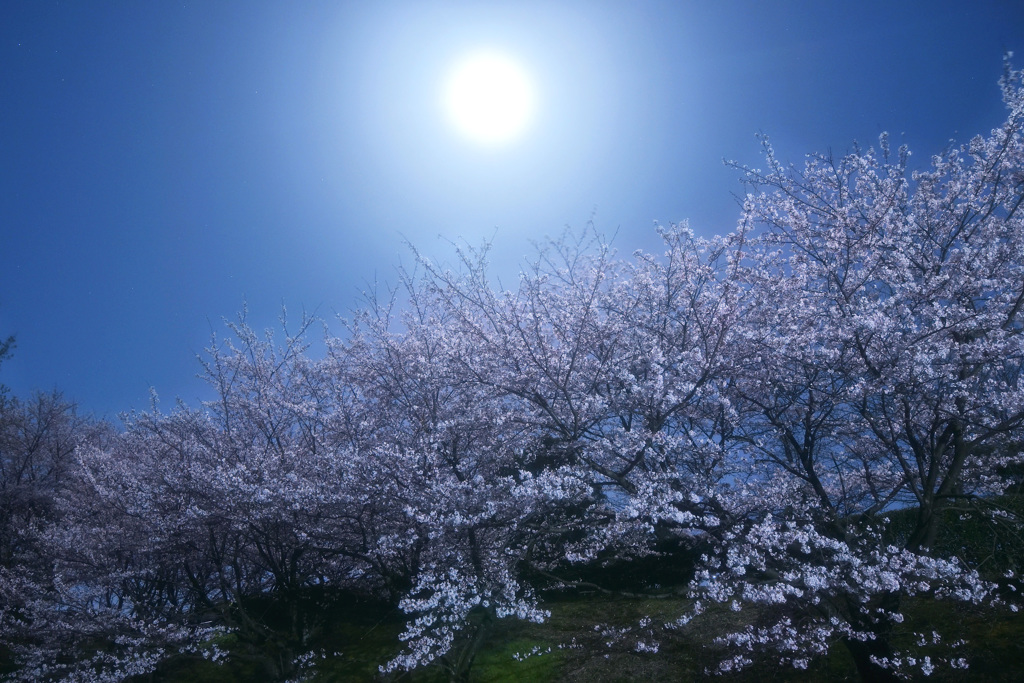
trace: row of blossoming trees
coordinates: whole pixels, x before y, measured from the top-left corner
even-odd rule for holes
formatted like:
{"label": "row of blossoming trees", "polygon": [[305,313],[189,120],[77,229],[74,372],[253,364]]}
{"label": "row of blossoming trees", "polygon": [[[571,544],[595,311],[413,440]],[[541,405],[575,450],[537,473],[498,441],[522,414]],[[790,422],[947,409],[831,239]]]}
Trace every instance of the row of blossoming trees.
{"label": "row of blossoming trees", "polygon": [[241,639],[265,637],[268,596],[290,632],[275,675],[294,676],[322,605],[303,600],[315,586],[394,599],[409,616],[402,652],[382,667],[386,672],[448,661],[484,618],[545,619],[537,590],[573,583],[574,568],[600,559],[641,557],[666,537],[691,545],[701,556],[689,590],[693,607],[671,626],[678,629],[715,602],[751,612],[744,628],[721,634],[725,672],[764,656],[801,669],[835,645],[847,647],[863,677],[875,680],[968,665],[959,643],[921,635],[933,656],[897,647],[890,636],[913,596],[974,603],[1012,603],[1015,576],[978,573],[980,558],[938,552],[935,535],[951,509],[986,520],[1000,533],[1016,533],[1022,521],[1001,508],[1020,468],[1024,431],[1024,81],[1009,68],[1002,82],[1009,118],[989,135],[935,157],[926,170],[910,173],[905,150],[855,151],[842,158],[811,156],[802,168],[782,166],[765,144],[765,170],[743,169],[750,189],[734,234],[702,240],[681,226],[663,230],[665,253],[619,258],[590,233],[541,248],[514,291],[495,290],[486,269],[486,251],[463,250],[455,272],[422,261],[390,297],[372,299],[318,360],[305,353],[310,319],[280,341],[232,324],[232,340],[211,347],[204,366],[217,398],[202,408],[131,414],[121,432],[77,418],[58,397],[4,401],[0,525],[0,637],[18,667],[12,679],[112,680],[147,671],[175,651],[219,657],[217,631],[230,629]]}

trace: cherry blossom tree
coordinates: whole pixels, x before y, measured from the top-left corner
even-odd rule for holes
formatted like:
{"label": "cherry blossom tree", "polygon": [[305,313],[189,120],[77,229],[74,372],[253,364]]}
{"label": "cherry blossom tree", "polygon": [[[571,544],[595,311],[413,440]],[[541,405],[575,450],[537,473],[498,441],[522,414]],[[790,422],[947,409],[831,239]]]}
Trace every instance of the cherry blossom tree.
{"label": "cherry blossom tree", "polygon": [[348,341],[334,343],[330,355],[336,386],[357,387],[363,412],[358,414],[358,429],[365,433],[362,486],[373,501],[363,507],[374,512],[359,519],[371,541],[359,549],[375,567],[388,567],[386,574],[402,578],[402,608],[411,616],[404,638],[409,647],[385,669],[408,668],[438,660],[457,677],[464,676],[488,621],[509,616],[536,620],[543,618],[532,586],[521,576],[521,565],[549,535],[557,533],[566,507],[590,490],[571,477],[558,478],[520,469],[538,434],[515,419],[517,408],[505,393],[468,375],[461,363],[473,340],[459,335],[461,321],[429,280],[405,276],[398,294],[405,299],[399,316],[394,316],[394,296],[385,303],[375,302],[352,321]]}
{"label": "cherry blossom tree", "polygon": [[[429,492],[426,510],[415,513],[431,529],[425,555],[433,555],[403,606],[417,616],[407,633],[411,650],[390,665],[409,668],[444,654],[472,613],[542,619],[532,585],[576,585],[571,566],[612,558],[631,559],[651,553],[656,527],[680,535],[727,470],[723,434],[731,409],[719,386],[729,329],[735,320],[737,289],[719,285],[719,261],[724,260],[725,243],[698,241],[684,226],[664,231],[665,259],[637,253],[633,263],[622,263],[592,232],[551,243],[521,277],[517,291],[495,291],[488,281],[485,250],[460,250],[461,270],[452,273],[424,261],[425,280],[408,283],[408,307],[401,341],[416,351],[403,371],[375,369],[373,377],[401,376],[395,385],[418,417],[387,418],[390,426],[426,424],[432,452],[443,456],[431,477],[413,490]],[[438,395],[452,403],[438,423]],[[389,362],[403,355],[396,344],[387,341]],[[409,396],[410,387],[431,387],[428,396]],[[426,382],[408,372],[411,366],[436,378]]]}
{"label": "cherry blossom tree", "polygon": [[22,552],[33,542],[29,532],[37,520],[52,518],[55,494],[67,482],[75,461],[74,450],[91,426],[87,420],[77,415],[76,406],[55,392],[48,394],[38,394],[26,400],[0,396],[0,530],[0,566],[10,567],[23,561]]}
{"label": "cherry blossom tree", "polygon": [[[349,586],[360,572],[341,551],[347,541],[337,521],[346,515],[344,453],[336,452],[326,438],[325,418],[338,414],[315,363],[306,358],[303,336],[312,321],[304,319],[297,334],[287,335],[281,347],[253,332],[243,321],[230,326],[235,339],[210,348],[205,367],[218,398],[199,411],[180,404],[169,415],[156,411],[126,416],[124,432],[102,440],[77,438],[68,484],[48,498],[60,514],[36,531],[47,569],[38,576],[12,575],[7,593],[11,618],[4,635],[16,644],[22,632],[33,633],[32,646],[24,651],[22,674],[30,680],[54,677],[121,680],[126,675],[144,672],[169,654],[186,651],[219,657],[210,640],[211,626],[230,629],[240,642],[279,647],[278,655],[266,661],[270,678],[290,675],[320,614],[304,591],[318,585]],[[285,611],[284,629],[267,623],[260,599],[270,598]],[[69,666],[65,655],[76,650],[83,656]]]}
{"label": "cherry blossom tree", "polygon": [[[162,620],[147,620],[144,613],[132,614],[123,609],[125,593],[115,575],[132,569],[123,563],[127,554],[120,550],[116,562],[103,555],[121,529],[109,524],[113,516],[83,484],[78,457],[80,449],[107,448],[116,438],[110,425],[78,416],[75,405],[57,393],[39,394],[27,400],[4,397],[0,402],[0,464],[2,561],[0,565],[0,639],[21,666],[12,676],[16,680],[119,680],[129,673],[148,671],[162,655],[158,648],[138,647],[139,643],[172,642],[191,647],[195,630],[182,631]],[[91,515],[95,515],[92,536],[66,532]]]}
{"label": "cherry blossom tree", "polygon": [[[961,654],[952,651],[939,662],[894,650],[888,635],[903,619],[904,597],[919,595],[976,602],[993,601],[993,585],[955,556],[940,557],[934,542],[942,511],[952,509],[1009,521],[999,497],[1011,482],[1004,476],[1018,459],[1024,428],[1024,318],[1024,215],[1018,210],[1024,198],[1024,93],[1020,73],[1008,70],[1001,83],[1010,117],[989,135],[933,158],[931,168],[910,174],[906,149],[892,156],[885,135],[879,152],[856,150],[841,159],[812,155],[803,169],[783,166],[765,142],[766,171],[744,169],[752,190],[745,202],[740,231],[747,243],[739,279],[750,293],[740,342],[734,347],[738,437],[745,445],[751,469],[740,490],[760,503],[718,537],[719,556],[711,559],[695,592],[739,608],[745,603],[761,605],[762,622],[723,638],[741,651],[726,667],[742,665],[757,648],[777,652],[782,662],[802,666],[837,639],[846,643],[865,679],[930,673],[936,665],[966,666]],[[909,507],[914,510],[912,527],[899,538],[886,533],[886,512]]]}

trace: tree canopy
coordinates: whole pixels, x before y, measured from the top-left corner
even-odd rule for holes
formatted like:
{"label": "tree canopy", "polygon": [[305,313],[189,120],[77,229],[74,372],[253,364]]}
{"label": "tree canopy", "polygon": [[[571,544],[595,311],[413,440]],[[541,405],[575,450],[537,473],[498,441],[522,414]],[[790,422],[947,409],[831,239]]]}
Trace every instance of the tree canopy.
{"label": "tree canopy", "polygon": [[454,270],[420,259],[387,296],[371,296],[319,359],[307,354],[312,317],[261,335],[241,318],[208,348],[203,367],[217,397],[202,407],[129,414],[121,431],[81,418],[59,394],[0,401],[0,638],[19,664],[11,680],[115,680],[148,671],[171,652],[188,651],[219,659],[218,631],[256,640],[269,633],[253,599],[272,595],[290,610],[275,677],[299,675],[319,613],[302,595],[323,586],[392,600],[407,614],[404,648],[382,671],[406,670],[443,659],[457,673],[480,618],[545,620],[541,591],[581,585],[580,566],[655,555],[666,540],[691,550],[697,566],[687,587],[693,608],[668,626],[680,629],[715,602],[752,615],[741,629],[721,633],[722,673],[742,668],[760,655],[798,669],[842,643],[865,679],[904,678],[967,665],[962,643],[927,633],[928,657],[890,638],[912,596],[1015,608],[1018,568],[941,550],[935,541],[950,511],[1005,529],[1021,528],[1004,495],[1020,482],[1024,428],[1024,79],[1009,67],[1000,83],[1009,114],[1003,125],[912,170],[907,149],[856,149],[843,156],[813,155],[801,166],[782,164],[764,139],[764,170],[738,167],[749,187],[735,232],[705,240],[680,224],[661,229],[665,252],[621,257],[593,230],[568,234],[540,248],[513,291],[490,285],[486,249],[461,249]]}

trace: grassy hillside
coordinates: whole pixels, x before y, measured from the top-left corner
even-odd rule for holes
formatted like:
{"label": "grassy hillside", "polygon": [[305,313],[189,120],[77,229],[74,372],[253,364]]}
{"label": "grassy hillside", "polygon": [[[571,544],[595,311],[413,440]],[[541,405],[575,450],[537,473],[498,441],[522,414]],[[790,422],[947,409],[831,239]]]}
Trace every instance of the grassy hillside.
{"label": "grassy hillside", "polygon": [[[577,578],[630,592],[632,598],[598,592],[546,593],[544,605],[552,614],[544,624],[476,617],[482,634],[466,680],[476,683],[567,681],[573,683],[680,680],[700,678],[717,665],[723,651],[713,641],[718,634],[749,622],[756,614],[712,609],[680,629],[665,629],[691,606],[682,589],[692,572],[691,558],[677,547],[659,562],[650,559],[602,570],[583,568]],[[398,653],[405,616],[396,606],[353,596],[314,591],[299,600],[309,636],[305,648],[319,653],[304,674],[319,682],[395,681],[434,683],[453,680],[450,664],[465,653],[464,642],[449,654],[449,660],[407,673],[382,675],[378,668]],[[963,638],[969,642],[962,654],[971,663],[968,672],[937,670],[931,681],[1018,681],[1024,669],[1024,614],[919,598],[906,602],[907,619],[897,630],[894,646],[912,645],[915,632],[942,631],[948,641]],[[284,633],[295,614],[266,599],[247,605],[248,612],[258,614],[270,632],[247,641],[240,635],[227,636],[218,644],[230,654],[225,664],[214,664],[195,657],[175,656],[137,683],[233,683],[274,680],[294,645],[273,633]],[[936,544],[938,553],[956,555],[991,579],[1024,563],[1024,545],[1015,524],[994,524],[974,511],[946,510]],[[828,656],[813,663],[810,670],[802,673],[763,659],[741,674],[720,679],[735,681],[783,681],[858,680],[856,671],[842,644],[836,644]],[[908,509],[889,514],[891,541],[900,542],[900,534],[911,527],[916,510]],[[1024,496],[997,501],[1012,515],[1024,516]],[[638,651],[638,642],[651,647],[656,640],[658,652]]]}
{"label": "grassy hillside", "polygon": [[[467,679],[475,683],[567,681],[573,683],[679,680],[699,678],[717,663],[720,652],[712,639],[724,627],[739,625],[746,615],[721,610],[703,615],[682,630],[666,631],[659,626],[673,620],[689,606],[684,598],[612,598],[600,594],[548,601],[552,617],[540,625],[500,619],[490,623]],[[389,680],[413,683],[438,683],[450,680],[450,674],[440,665],[385,677],[378,673],[378,666],[397,653],[403,614],[384,605],[351,601],[335,608],[311,644],[313,650],[323,650],[326,656],[315,663],[311,680],[329,682]],[[931,680],[950,681],[984,680],[1019,681],[1024,660],[1024,614],[964,609],[963,605],[923,600],[912,603],[901,637],[909,642],[911,632],[935,628],[970,640],[965,654],[972,665],[968,672],[937,672]],[[147,680],[154,682],[236,683],[268,679],[272,655],[229,640],[222,644],[234,654],[224,666],[181,657],[170,660]],[[780,668],[765,660],[742,674],[723,679],[739,681],[778,681],[857,680],[856,673],[841,644],[827,658],[815,663],[807,673]],[[629,634],[616,644],[606,630],[594,624],[635,625],[648,617],[660,647],[656,654],[635,651],[636,633]]]}

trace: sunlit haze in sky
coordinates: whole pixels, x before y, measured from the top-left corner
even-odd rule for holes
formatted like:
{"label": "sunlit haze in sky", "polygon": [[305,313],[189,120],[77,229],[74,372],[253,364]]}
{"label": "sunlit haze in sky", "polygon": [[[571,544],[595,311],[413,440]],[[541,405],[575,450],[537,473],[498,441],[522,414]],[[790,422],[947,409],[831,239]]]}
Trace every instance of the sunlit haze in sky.
{"label": "sunlit haze in sky", "polygon": [[[195,357],[247,302],[250,325],[273,327],[284,303],[291,316],[313,311],[340,335],[336,317],[361,306],[360,292],[395,282],[395,266],[415,262],[406,241],[437,262],[452,262],[452,242],[493,240],[494,277],[511,288],[533,242],[592,222],[622,254],[660,248],[653,224],[686,221],[701,236],[734,229],[740,176],[722,158],[760,165],[759,131],[769,135],[780,158],[798,163],[805,153],[872,145],[883,130],[910,146],[918,167],[954,139],[960,143],[999,124],[1005,116],[997,87],[1004,51],[1017,50],[1016,65],[1024,65],[1024,3],[1018,0],[803,2],[397,2],[71,2],[7,0],[0,5],[0,338],[17,335],[15,355],[0,367],[0,380],[16,395],[57,388],[99,417],[148,407],[151,386],[168,408],[177,396],[194,406],[208,395]],[[494,86],[458,94],[459,77]],[[481,55],[500,64],[473,74]]]}

